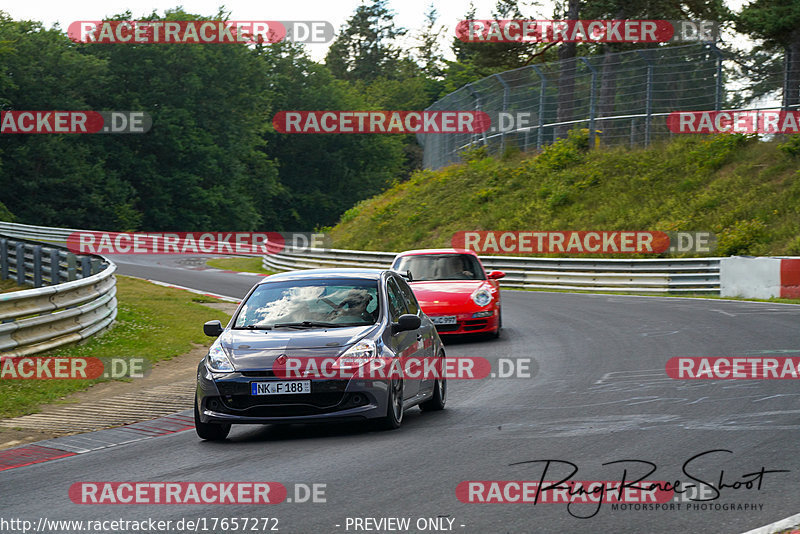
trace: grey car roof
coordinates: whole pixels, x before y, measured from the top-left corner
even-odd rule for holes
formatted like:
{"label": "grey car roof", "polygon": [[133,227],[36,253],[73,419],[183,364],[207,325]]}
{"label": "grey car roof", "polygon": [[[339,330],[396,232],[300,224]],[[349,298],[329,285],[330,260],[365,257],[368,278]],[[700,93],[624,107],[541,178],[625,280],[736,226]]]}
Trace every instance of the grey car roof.
{"label": "grey car roof", "polygon": [[314,269],[290,271],[276,274],[266,277],[259,283],[262,284],[277,281],[320,279],[341,278],[356,278],[374,280],[379,280],[384,272],[388,272],[388,269],[352,268],[330,268],[328,269]]}

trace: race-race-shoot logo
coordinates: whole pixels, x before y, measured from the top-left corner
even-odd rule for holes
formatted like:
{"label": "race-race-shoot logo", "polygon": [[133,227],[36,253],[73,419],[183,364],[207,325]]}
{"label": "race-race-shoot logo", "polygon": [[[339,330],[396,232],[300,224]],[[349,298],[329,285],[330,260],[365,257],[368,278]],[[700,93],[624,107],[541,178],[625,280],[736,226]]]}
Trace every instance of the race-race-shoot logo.
{"label": "race-race-shoot logo", "polygon": [[344,133],[360,134],[369,133],[391,134],[442,133],[479,133],[487,131],[491,125],[491,120],[488,114],[482,111],[280,111],[273,117],[273,125],[278,133],[300,133],[311,134]]}
{"label": "race-race-shoot logo", "polygon": [[333,25],[326,21],[199,21],[75,21],[68,26],[68,36],[75,42],[106,44],[112,43],[131,44],[221,44],[265,44],[286,41],[308,43],[327,43],[333,40],[334,32]]}
{"label": "race-race-shoot logo", "polygon": [[456,37],[465,42],[507,43],[522,42],[533,42],[552,43],[558,42],[637,43],[716,41],[718,36],[718,23],[710,21],[629,20],[463,20],[456,25]]}
{"label": "race-race-shoot logo", "polygon": [[145,133],[151,129],[152,123],[152,118],[147,112],[137,111],[1,111],[0,116],[0,133],[5,134],[92,134],[115,133],[122,134]]}

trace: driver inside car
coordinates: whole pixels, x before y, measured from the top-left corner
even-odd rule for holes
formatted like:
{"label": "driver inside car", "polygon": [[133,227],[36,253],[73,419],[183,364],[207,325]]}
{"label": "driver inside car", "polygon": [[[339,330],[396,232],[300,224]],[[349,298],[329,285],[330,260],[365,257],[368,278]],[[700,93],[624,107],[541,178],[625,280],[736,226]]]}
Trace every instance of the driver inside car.
{"label": "driver inside car", "polygon": [[335,311],[335,317],[355,317],[362,321],[374,321],[375,317],[366,310],[374,297],[367,291],[362,289],[354,289],[349,291],[347,295],[342,300]]}

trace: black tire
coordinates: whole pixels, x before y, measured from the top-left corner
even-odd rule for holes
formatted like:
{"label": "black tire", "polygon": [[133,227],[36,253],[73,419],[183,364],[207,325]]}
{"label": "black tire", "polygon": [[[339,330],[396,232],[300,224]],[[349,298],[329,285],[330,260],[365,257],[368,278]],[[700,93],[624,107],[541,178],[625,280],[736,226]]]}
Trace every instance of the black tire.
{"label": "black tire", "polygon": [[401,426],[404,412],[403,407],[403,382],[401,378],[393,378],[389,384],[389,392],[387,396],[387,412],[385,416],[377,420],[376,424],[379,429],[388,430],[398,429]]}
{"label": "black tire", "polygon": [[195,430],[197,434],[201,439],[211,441],[220,441],[226,439],[231,429],[231,424],[203,423],[200,419],[199,412],[197,406],[197,399],[195,396],[194,411]]}
{"label": "black tire", "polygon": [[420,409],[424,412],[435,411],[439,411],[445,408],[447,392],[447,382],[445,377],[443,377],[435,382],[433,396],[428,400],[420,404]]}
{"label": "black tire", "polygon": [[493,332],[492,333],[492,338],[496,339],[500,337],[502,326],[502,310],[498,310],[498,325],[497,329]]}

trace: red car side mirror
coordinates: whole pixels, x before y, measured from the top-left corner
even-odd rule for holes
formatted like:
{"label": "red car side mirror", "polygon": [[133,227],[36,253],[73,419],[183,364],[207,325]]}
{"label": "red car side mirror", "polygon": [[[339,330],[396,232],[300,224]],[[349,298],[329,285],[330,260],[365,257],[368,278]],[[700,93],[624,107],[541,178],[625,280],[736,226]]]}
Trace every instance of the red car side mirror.
{"label": "red car side mirror", "polygon": [[488,278],[494,280],[502,278],[506,275],[503,271],[494,270],[496,271],[493,271],[488,274]]}

